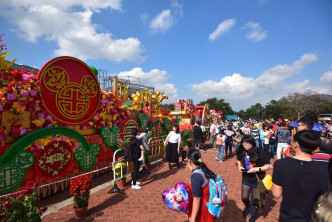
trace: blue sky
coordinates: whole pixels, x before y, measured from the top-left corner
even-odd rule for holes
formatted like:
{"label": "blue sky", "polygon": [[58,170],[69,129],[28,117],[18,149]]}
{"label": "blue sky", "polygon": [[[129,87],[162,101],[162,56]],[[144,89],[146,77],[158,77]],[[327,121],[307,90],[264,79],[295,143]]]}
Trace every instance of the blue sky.
{"label": "blue sky", "polygon": [[332,0],[212,0],[208,1],[188,0],[96,0],[92,1],[76,0],[24,0],[8,1],[0,0],[0,32],[5,34],[3,40],[11,52],[10,59],[18,58],[18,63],[34,66],[39,68],[46,62],[54,57],[67,55],[76,57],[99,69],[107,70],[109,75],[130,76],[139,77],[141,83],[154,86],[156,90],[163,91],[170,97],[165,103],[175,102],[179,99],[193,99],[195,103],[214,97],[222,98],[229,102],[234,110],[245,109],[258,102],[264,105],[272,99],[278,99],[291,92],[302,92],[309,89],[322,93],[332,94]]}

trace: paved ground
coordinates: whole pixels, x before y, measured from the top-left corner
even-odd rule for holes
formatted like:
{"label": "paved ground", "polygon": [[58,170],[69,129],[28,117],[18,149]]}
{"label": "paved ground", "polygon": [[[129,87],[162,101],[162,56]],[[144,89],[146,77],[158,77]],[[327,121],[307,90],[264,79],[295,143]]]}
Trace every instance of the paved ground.
{"label": "paved ground", "polygon": [[[164,162],[158,162],[151,168],[151,175],[144,174],[141,179],[142,183],[142,190],[133,190],[128,185],[124,190],[124,194],[115,193],[111,194],[106,193],[113,187],[108,183],[101,186],[99,190],[92,194],[90,198],[87,217],[83,219],[76,218],[72,204],[58,210],[48,215],[42,218],[43,221],[112,221],[140,221],[144,222],[149,221],[187,221],[187,216],[183,213],[170,210],[162,201],[162,194],[164,190],[172,187],[179,182],[188,182],[190,175],[190,171],[182,163],[180,169],[174,168],[171,171]],[[244,207],[241,200],[241,174],[235,165],[236,161],[235,157],[228,159],[222,163],[215,160],[216,150],[209,150],[202,154],[202,159],[208,166],[212,170],[223,177],[228,185],[228,202],[218,221],[227,221],[234,222],[249,221],[242,217],[242,211]],[[257,221],[276,222],[279,215],[280,200],[276,200],[272,198],[272,194],[270,193],[264,210],[257,215]],[[68,189],[45,199],[41,202],[51,206],[65,198],[70,197]],[[92,180],[101,184],[107,181],[111,173],[106,173]],[[272,169],[268,172],[272,175]],[[66,202],[73,203],[70,200]]]}

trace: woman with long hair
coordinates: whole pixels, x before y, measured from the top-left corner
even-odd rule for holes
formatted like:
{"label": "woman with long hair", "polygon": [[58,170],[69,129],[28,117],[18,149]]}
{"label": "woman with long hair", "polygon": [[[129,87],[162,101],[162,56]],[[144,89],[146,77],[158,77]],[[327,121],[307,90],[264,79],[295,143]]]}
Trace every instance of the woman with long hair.
{"label": "woman with long hair", "polygon": [[258,184],[258,179],[261,180],[265,177],[265,171],[270,170],[270,164],[269,157],[266,152],[262,150],[257,148],[255,141],[253,137],[249,135],[244,135],[242,139],[239,147],[237,151],[236,150],[239,171],[242,172],[242,188],[241,197],[244,204],[245,208],[242,215],[246,218],[250,216],[250,221],[255,221],[255,217],[257,212],[257,204],[254,203],[254,194],[257,188]]}
{"label": "woman with long hair", "polygon": [[263,136],[263,142],[264,150],[269,156],[270,143],[270,139],[273,133],[271,129],[269,124],[266,122],[264,122],[262,126]]}
{"label": "woman with long hair", "polygon": [[164,147],[165,146],[167,145],[166,152],[166,163],[167,161],[169,165],[169,169],[172,169],[172,167],[171,163],[176,163],[178,168],[180,168],[179,160],[179,156],[181,141],[181,136],[179,132],[179,128],[176,124],[175,126],[174,124],[173,129],[168,135],[164,143]]}
{"label": "woman with long hair", "polygon": [[[215,217],[209,213],[206,203],[209,202],[209,178],[214,178],[215,174],[205,165],[201,158],[201,154],[199,150],[195,149],[191,149],[188,153],[188,160],[187,165],[189,170],[190,169],[192,173],[191,175],[189,185],[188,183],[189,192],[192,198],[192,202],[189,203],[188,213],[189,221],[192,222],[198,221],[211,222],[215,221]],[[199,170],[203,171],[204,175],[199,173],[195,173],[195,170]]]}
{"label": "woman with long hair", "polygon": [[132,151],[134,166],[133,172],[131,173],[132,179],[132,189],[141,189],[139,180],[138,182],[137,180],[139,171],[140,163],[139,159],[141,156],[141,150],[144,150],[144,148],[141,142],[141,140],[137,138],[137,135],[138,131],[136,128],[132,130],[132,134],[130,143]]}

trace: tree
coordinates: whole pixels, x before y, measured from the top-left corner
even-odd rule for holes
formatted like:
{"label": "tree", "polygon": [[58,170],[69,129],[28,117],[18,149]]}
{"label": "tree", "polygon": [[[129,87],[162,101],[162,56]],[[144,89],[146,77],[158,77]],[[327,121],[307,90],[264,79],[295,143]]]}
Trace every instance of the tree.
{"label": "tree", "polygon": [[250,118],[259,119],[263,119],[264,115],[263,116],[264,108],[260,103],[256,103],[258,104],[253,105],[249,108],[246,111],[246,115],[247,119]]}
{"label": "tree", "polygon": [[174,110],[174,105],[176,104],[173,103],[169,103],[171,104],[160,104],[160,107],[165,109],[165,111],[170,110],[174,111],[172,110]]}
{"label": "tree", "polygon": [[215,97],[213,98],[208,99],[205,101],[203,101],[198,104],[198,106],[202,106],[209,103],[210,109],[211,110],[215,109],[214,110],[223,112],[224,115],[233,115],[237,113],[231,108],[231,107],[229,103],[225,102],[225,100],[223,99],[217,100],[217,98]]}
{"label": "tree", "polygon": [[271,100],[265,107],[265,109],[264,114],[265,118],[270,118],[277,119],[282,116],[282,110],[283,110],[282,106],[279,101],[273,100]]}
{"label": "tree", "polygon": [[287,111],[294,111],[296,115],[297,120],[304,117],[309,115],[313,115],[313,114],[317,116],[320,112],[321,107],[325,104],[324,103],[316,92],[311,90],[309,90],[301,94],[301,93],[296,92],[291,94],[289,94],[281,99],[281,102],[283,106],[287,106],[290,110]]}

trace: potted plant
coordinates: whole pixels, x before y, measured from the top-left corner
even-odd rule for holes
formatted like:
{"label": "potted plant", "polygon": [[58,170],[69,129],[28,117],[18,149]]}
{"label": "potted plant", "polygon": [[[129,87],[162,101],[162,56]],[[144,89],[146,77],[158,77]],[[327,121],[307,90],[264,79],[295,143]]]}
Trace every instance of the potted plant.
{"label": "potted plant", "polygon": [[180,133],[181,137],[181,146],[184,147],[185,150],[188,150],[191,146],[192,148],[192,131],[188,129],[189,130],[185,130]]}
{"label": "potted plant", "polygon": [[6,221],[10,222],[23,221],[32,221],[37,222],[41,221],[42,213],[46,211],[48,207],[40,207],[40,200],[37,194],[38,183],[33,181],[28,181],[26,185],[26,189],[22,192],[20,196],[11,197],[6,199],[4,204],[2,206],[2,211]]}
{"label": "potted plant", "polygon": [[122,150],[125,150],[130,143],[130,140],[128,139],[126,140],[124,140],[120,142],[120,146]]}
{"label": "potted plant", "polygon": [[145,159],[145,167],[148,169],[152,168],[151,167],[150,162],[151,164],[151,160],[150,153],[149,151],[145,151],[144,153]]}
{"label": "potted plant", "polygon": [[70,190],[71,194],[74,198],[73,203],[74,201],[74,207],[76,216],[81,218],[86,216],[87,212],[88,203],[90,195],[91,183],[91,179],[90,175],[85,175],[77,177],[70,182]]}
{"label": "potted plant", "polygon": [[[121,178],[117,181],[117,186],[121,189],[123,189],[126,185],[126,180],[127,166],[125,162],[120,162],[115,165],[115,173],[117,178]],[[122,176],[121,173],[121,167],[122,169]]]}

